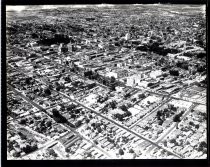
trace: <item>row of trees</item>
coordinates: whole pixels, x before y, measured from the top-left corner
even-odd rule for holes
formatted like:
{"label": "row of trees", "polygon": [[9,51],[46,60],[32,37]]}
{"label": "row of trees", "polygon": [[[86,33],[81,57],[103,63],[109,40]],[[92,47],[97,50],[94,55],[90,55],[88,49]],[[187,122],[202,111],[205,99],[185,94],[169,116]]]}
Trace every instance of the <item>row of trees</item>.
{"label": "row of trees", "polygon": [[103,103],[108,100],[109,97],[107,95],[104,97],[100,95],[99,94],[97,101],[99,103]]}
{"label": "row of trees", "polygon": [[128,108],[124,105],[120,106],[119,108],[123,111],[125,112],[123,114],[119,114],[119,113],[113,115],[114,118],[120,121],[124,121],[124,118],[131,116],[132,114],[129,110],[128,112]]}
{"label": "row of trees", "polygon": [[[165,118],[169,118],[172,114],[173,116],[177,110],[177,107],[174,107],[174,105],[168,105],[168,108],[164,108],[163,110],[158,110],[156,116],[160,126],[161,124],[162,126],[163,122],[167,119]],[[177,117],[176,119],[175,123],[177,121]]]}
{"label": "row of trees", "polygon": [[190,52],[186,52],[185,51],[184,56],[191,57],[196,57],[200,59],[206,58],[206,51],[202,51],[195,53]]}
{"label": "row of trees", "polygon": [[151,39],[150,43],[142,45],[138,45],[136,48],[136,50],[146,51],[150,51],[160,55],[166,56],[168,53],[173,54],[174,54],[178,53],[178,49],[172,48],[167,48],[162,45],[162,43],[158,42],[153,42]]}
{"label": "row of trees", "polygon": [[[185,70],[188,70],[189,68],[189,63],[185,61],[178,61],[176,64],[176,66]],[[206,66],[204,65],[196,65],[192,68],[194,68],[193,73],[195,74],[197,72],[201,73],[205,71],[206,71]],[[175,72],[172,72],[169,74],[178,76],[178,74],[174,74],[178,72],[173,73]]]}
{"label": "row of trees", "polygon": [[84,72],[84,76],[92,80],[96,80],[100,83],[106,86],[109,86],[112,91],[113,91],[117,90],[114,88],[117,86],[117,82],[115,78],[115,77],[112,76],[111,78],[105,77],[100,75],[96,72],[94,72],[90,70],[91,71],[86,71]]}
{"label": "row of trees", "polygon": [[188,62],[184,61],[178,61],[176,64],[176,66],[185,70],[188,70],[189,65]]}
{"label": "row of trees", "polygon": [[69,36],[73,35],[72,32],[84,31],[84,28],[78,25],[69,23],[64,24],[57,22],[57,24],[47,24],[49,23],[39,24],[39,23],[35,21],[32,22],[28,21],[27,23],[15,22],[14,22],[7,26],[7,34],[11,36],[11,37],[9,41],[12,45],[16,38],[14,37],[22,33],[23,38],[26,37],[34,39],[39,39],[39,43],[46,45],[49,45],[59,43],[64,43],[75,42],[77,41]]}
{"label": "row of trees", "polygon": [[199,128],[199,124],[193,124],[195,123],[191,121],[190,120],[189,125],[195,127],[197,130]]}
{"label": "row of trees", "polygon": [[55,89],[58,91],[62,90],[60,89],[65,89],[65,85],[61,83],[55,82]]}
{"label": "row of trees", "polygon": [[[72,119],[74,119],[74,120],[80,116],[78,115],[84,115],[85,113],[85,111],[82,111],[82,108],[76,108],[78,107],[74,104],[72,104],[66,107],[63,105],[62,104],[60,110],[64,112],[66,109]],[[57,109],[53,109],[52,111],[53,117],[54,118],[56,122],[61,123],[66,123],[70,126],[74,128],[77,127],[78,127],[82,124],[82,120],[79,120],[77,121],[73,124],[71,123],[62,115],[60,113]]]}
{"label": "row of trees", "polygon": [[30,153],[38,149],[38,147],[36,143],[31,143],[33,144],[26,144],[25,147],[22,148],[22,152],[23,150],[26,154],[29,153]]}
{"label": "row of trees", "polygon": [[[21,156],[21,152],[23,152],[27,154],[32,152],[38,149],[37,143],[34,141],[30,139],[23,139],[25,140],[24,145],[20,147],[19,142],[18,144],[17,142],[13,140],[14,141],[9,141],[8,145],[8,149],[9,151],[14,150],[15,152],[13,154],[14,157],[19,157]],[[20,148],[20,151],[16,151],[14,148],[14,144],[17,144]]]}
{"label": "row of trees", "polygon": [[172,69],[170,70],[169,71],[170,75],[175,76],[179,76],[179,71],[176,69]]}

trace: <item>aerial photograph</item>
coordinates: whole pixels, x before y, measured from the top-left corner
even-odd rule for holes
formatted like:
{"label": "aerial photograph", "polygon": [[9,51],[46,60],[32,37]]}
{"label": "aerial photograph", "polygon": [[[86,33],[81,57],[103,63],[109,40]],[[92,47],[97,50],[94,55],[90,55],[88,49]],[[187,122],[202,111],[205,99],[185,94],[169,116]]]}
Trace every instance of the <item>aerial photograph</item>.
{"label": "aerial photograph", "polygon": [[6,6],[6,74],[7,114],[6,118],[7,150],[7,160],[68,160],[143,159],[207,159],[207,82],[206,27],[206,4],[164,4],[158,3],[156,4],[98,4],[40,5]]}

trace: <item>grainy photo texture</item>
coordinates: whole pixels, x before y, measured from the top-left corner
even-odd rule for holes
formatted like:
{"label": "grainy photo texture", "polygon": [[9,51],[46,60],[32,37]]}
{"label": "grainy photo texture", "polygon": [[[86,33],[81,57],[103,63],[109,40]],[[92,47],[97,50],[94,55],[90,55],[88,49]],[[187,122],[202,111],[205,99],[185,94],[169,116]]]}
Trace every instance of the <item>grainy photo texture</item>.
{"label": "grainy photo texture", "polygon": [[207,159],[207,100],[206,31],[206,5],[137,4],[121,5],[101,4],[99,5],[57,5],[6,6],[6,15],[7,103],[7,159],[26,160],[116,159]]}

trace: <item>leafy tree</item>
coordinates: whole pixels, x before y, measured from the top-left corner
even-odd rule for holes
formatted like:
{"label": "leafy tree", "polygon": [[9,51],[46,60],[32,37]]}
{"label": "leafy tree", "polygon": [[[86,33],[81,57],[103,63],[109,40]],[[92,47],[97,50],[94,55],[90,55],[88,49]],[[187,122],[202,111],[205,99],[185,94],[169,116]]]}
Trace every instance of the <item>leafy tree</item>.
{"label": "leafy tree", "polygon": [[146,85],[149,87],[150,87],[154,85],[156,83],[151,83],[151,82]]}
{"label": "leafy tree", "polygon": [[75,104],[71,104],[67,107],[67,111],[70,111],[76,108],[76,105]]}
{"label": "leafy tree", "polygon": [[189,123],[189,125],[194,126],[194,124],[191,120]]}
{"label": "leafy tree", "polygon": [[127,110],[128,111],[125,111],[124,117],[128,117],[132,115],[132,113],[131,112]]}
{"label": "leafy tree", "polygon": [[168,74],[167,73],[163,73],[162,75],[164,78],[168,76]]}
{"label": "leafy tree", "polygon": [[89,84],[87,85],[88,89],[92,89],[93,88],[96,86],[96,83],[91,83],[93,84]]}
{"label": "leafy tree", "polygon": [[175,76],[179,76],[179,71],[177,70],[169,70],[170,75]]}
{"label": "leafy tree", "polygon": [[32,143],[31,148],[31,150],[35,151],[36,149],[37,151],[38,147],[36,143],[34,143],[36,142]]}
{"label": "leafy tree", "polygon": [[204,151],[207,147],[207,143],[204,141],[203,141],[199,144],[198,151]]}
{"label": "leafy tree", "polygon": [[19,152],[14,152],[13,155],[15,157],[20,157],[21,155],[21,153]]}
{"label": "leafy tree", "polygon": [[101,109],[101,112],[104,113],[108,113],[108,109],[109,108],[105,107]]}
{"label": "leafy tree", "polygon": [[56,152],[55,154],[55,151],[53,149],[49,149],[49,154],[53,156],[53,157],[57,157],[58,156]]}
{"label": "leafy tree", "polygon": [[93,72],[91,71],[85,71],[84,74],[84,76],[89,78],[90,79],[93,74]]}
{"label": "leafy tree", "polygon": [[162,125],[164,121],[162,119],[157,123],[160,125]]}
{"label": "leafy tree", "polygon": [[32,33],[31,36],[33,38],[39,38],[38,34],[34,33]]}
{"label": "leafy tree", "polygon": [[181,60],[180,62],[179,60],[176,64],[177,67],[181,68],[182,64]]}
{"label": "leafy tree", "polygon": [[32,147],[28,144],[26,144],[26,146],[21,149],[26,153],[26,154],[31,152],[34,151]]}
{"label": "leafy tree", "polygon": [[48,88],[44,90],[45,95],[47,96],[51,95],[51,92],[49,88]]}
{"label": "leafy tree", "polygon": [[120,110],[121,109],[124,111],[128,111],[127,107],[124,105],[120,106]]}
{"label": "leafy tree", "polygon": [[110,81],[111,83],[115,83],[116,81],[115,77],[111,76]]}
{"label": "leafy tree", "polygon": [[195,125],[195,128],[198,129],[199,129],[199,124]]}
{"label": "leafy tree", "polygon": [[177,111],[177,107],[176,107],[173,105],[171,105],[171,110],[176,112]]}
{"label": "leafy tree", "polygon": [[164,139],[163,144],[166,148],[167,146],[167,141],[165,140]]}
{"label": "leafy tree", "polygon": [[176,143],[176,140],[175,139],[171,139],[170,142],[172,143]]}
{"label": "leafy tree", "polygon": [[53,126],[52,125],[52,124],[51,120],[50,120],[46,122],[46,126],[49,127]]}
{"label": "leafy tree", "polygon": [[101,103],[101,102],[103,98],[100,94],[97,99],[97,102]]}
{"label": "leafy tree", "polygon": [[186,70],[189,70],[189,64],[187,63],[183,65],[182,68]]}
{"label": "leafy tree", "polygon": [[21,138],[22,139],[26,140],[27,138],[27,136],[21,132],[18,132],[18,134]]}
{"label": "leafy tree", "polygon": [[169,109],[168,108],[164,108],[163,113],[165,114],[169,112]]}
{"label": "leafy tree", "polygon": [[101,133],[102,131],[101,127],[100,126],[98,127],[97,128],[98,133]]}
{"label": "leafy tree", "polygon": [[119,155],[124,155],[124,153],[123,149],[120,148],[119,151]]}
{"label": "leafy tree", "polygon": [[91,120],[87,118],[85,121],[87,123],[91,122],[89,121]]}
{"label": "leafy tree", "polygon": [[79,127],[82,123],[82,121],[80,120],[76,122],[75,125],[77,127]]}
{"label": "leafy tree", "polygon": [[10,151],[14,149],[14,145],[13,147],[14,141],[9,141],[8,146],[8,150]]}
{"label": "leafy tree", "polygon": [[147,96],[143,93],[141,94],[139,94],[138,97],[140,99],[142,99],[146,97]]}
{"label": "leafy tree", "polygon": [[119,121],[123,121],[123,115],[122,115],[118,113],[113,116],[119,120]]}
{"label": "leafy tree", "polygon": [[129,153],[134,153],[134,150],[131,148],[129,151]]}
{"label": "leafy tree", "polygon": [[158,118],[159,117],[162,116],[162,110],[158,110],[157,113]]}
{"label": "leafy tree", "polygon": [[75,119],[76,117],[76,115],[75,114],[71,114],[71,118]]}
{"label": "leafy tree", "polygon": [[197,68],[197,72],[201,72],[200,73],[205,71],[205,67],[203,66],[198,66]]}
{"label": "leafy tree", "polygon": [[31,78],[26,78],[25,81],[26,84],[29,85],[31,80]]}
{"label": "leafy tree", "polygon": [[22,118],[19,123],[19,124],[24,125],[26,125],[27,121],[27,119],[26,118]]}
{"label": "leafy tree", "polygon": [[56,87],[56,91],[60,91],[61,87],[60,85]]}
{"label": "leafy tree", "polygon": [[197,54],[197,58],[202,58],[206,57],[206,52],[201,52]]}
{"label": "leafy tree", "polygon": [[[56,80],[55,85],[57,87],[60,85]],[[59,76],[59,78],[60,78],[60,77]]]}
{"label": "leafy tree", "polygon": [[133,98],[132,101],[133,102],[135,103],[137,100],[136,98]]}
{"label": "leafy tree", "polygon": [[71,78],[69,77],[71,76],[67,76],[63,79],[67,82],[72,82]]}
{"label": "leafy tree", "polygon": [[97,124],[93,122],[91,125],[93,127],[97,126],[95,125]]}
{"label": "leafy tree", "polygon": [[88,116],[91,120],[93,117],[90,113]]}
{"label": "leafy tree", "polygon": [[124,98],[128,98],[132,95],[130,93],[126,93],[124,96]]}
{"label": "leafy tree", "polygon": [[201,147],[207,147],[207,143],[204,141],[203,140],[200,144]]}
{"label": "leafy tree", "polygon": [[114,84],[111,84],[110,89],[112,91],[116,91],[116,88]]}
{"label": "leafy tree", "polygon": [[112,109],[114,109],[118,106],[117,105],[116,101],[113,101],[109,103]]}
{"label": "leafy tree", "polygon": [[76,109],[73,111],[77,114],[79,114],[81,111],[81,109]]}
{"label": "leafy tree", "polygon": [[71,149],[68,147],[69,148],[65,148],[65,150],[68,154],[69,153]]}
{"label": "leafy tree", "polygon": [[179,114],[178,114],[174,116],[173,121],[176,122],[180,122],[181,121],[180,116]]}
{"label": "leafy tree", "polygon": [[91,152],[87,152],[86,155],[88,157],[92,157],[92,156]]}
{"label": "leafy tree", "polygon": [[62,111],[65,111],[65,106],[62,104],[60,104],[61,109],[60,107],[61,112]]}

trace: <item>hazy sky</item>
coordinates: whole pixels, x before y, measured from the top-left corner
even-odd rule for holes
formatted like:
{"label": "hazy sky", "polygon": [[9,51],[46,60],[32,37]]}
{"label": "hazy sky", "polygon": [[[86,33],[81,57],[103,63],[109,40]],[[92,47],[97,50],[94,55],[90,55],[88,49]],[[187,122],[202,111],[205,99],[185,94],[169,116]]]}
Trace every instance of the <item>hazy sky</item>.
{"label": "hazy sky", "polygon": [[[6,11],[14,11],[21,12],[22,10],[26,10],[43,9],[51,9],[55,8],[53,9],[60,7],[77,8],[83,8],[92,6],[93,7],[113,7],[116,5],[110,4],[104,4],[88,5],[89,4],[85,5],[81,5],[77,4],[79,5],[33,5],[17,6],[6,6]],[[200,8],[205,12],[206,7],[205,5],[201,5],[197,7]],[[133,5],[142,5],[140,4],[130,4]],[[161,4],[152,4],[155,5],[163,5]],[[144,5],[146,5],[145,3]],[[151,5],[150,3],[149,5]],[[188,6],[187,4],[186,6]]]}
{"label": "hazy sky", "polygon": [[109,4],[97,4],[99,5],[95,4],[97,5],[34,5],[28,6],[30,5],[22,6],[6,6],[6,11],[18,11],[16,12],[24,10],[43,9],[51,9],[59,7],[64,7],[79,8],[84,8],[89,6],[104,7],[111,7],[115,5]]}

